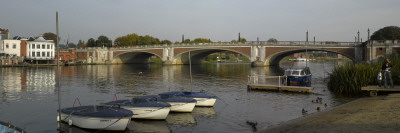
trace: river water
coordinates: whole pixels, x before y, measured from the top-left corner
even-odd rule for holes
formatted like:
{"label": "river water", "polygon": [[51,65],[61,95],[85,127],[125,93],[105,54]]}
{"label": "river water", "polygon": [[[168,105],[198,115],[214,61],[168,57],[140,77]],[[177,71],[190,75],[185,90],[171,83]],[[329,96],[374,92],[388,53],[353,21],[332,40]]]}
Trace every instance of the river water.
{"label": "river water", "polygon": [[[112,100],[115,94],[118,99],[126,99],[136,96],[155,94],[175,90],[198,91],[203,90],[217,96],[218,100],[213,108],[198,107],[191,113],[171,113],[165,121],[132,120],[128,131],[144,132],[250,132],[254,131],[245,121],[258,122],[257,129],[261,129],[303,116],[302,112],[303,108],[310,113],[317,112],[317,107],[321,107],[321,111],[331,108],[349,101],[349,99],[338,97],[330,93],[326,86],[327,83],[324,78],[336,66],[344,63],[332,61],[330,62],[308,62],[309,66],[313,75],[311,84],[315,88],[311,94],[299,93],[256,91],[247,91],[248,75],[258,75],[275,76],[282,75],[284,69],[294,65],[305,65],[305,62],[281,62],[280,66],[272,67],[252,67],[246,63],[192,65],[193,84],[191,89],[189,67],[188,65],[164,66],[155,64],[137,65],[94,65],[61,67],[60,85],[61,93],[61,107],[72,107],[74,102],[77,97],[82,105],[93,105]],[[0,68],[0,121],[9,122],[32,133],[50,133],[57,132],[57,120],[58,98],[56,86],[57,67],[10,67],[8,68]],[[63,125],[63,130],[70,132],[87,132],[79,128]],[[311,103],[318,97],[323,97],[323,104]],[[77,101],[74,106],[80,106]],[[324,107],[325,102],[328,106]]]}

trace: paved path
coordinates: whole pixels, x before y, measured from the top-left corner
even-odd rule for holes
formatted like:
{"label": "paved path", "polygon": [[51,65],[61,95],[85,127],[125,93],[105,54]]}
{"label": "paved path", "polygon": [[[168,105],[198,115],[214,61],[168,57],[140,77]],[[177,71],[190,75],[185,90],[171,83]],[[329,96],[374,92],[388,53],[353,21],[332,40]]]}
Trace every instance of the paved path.
{"label": "paved path", "polygon": [[304,117],[290,121],[286,122],[282,124],[258,131],[264,133],[345,133],[349,132],[364,133],[381,133],[379,132],[389,133],[393,132],[400,133],[400,94],[398,93],[396,94],[390,94],[386,96],[370,97],[362,98],[346,104],[340,106],[331,110],[319,113],[314,114]]}

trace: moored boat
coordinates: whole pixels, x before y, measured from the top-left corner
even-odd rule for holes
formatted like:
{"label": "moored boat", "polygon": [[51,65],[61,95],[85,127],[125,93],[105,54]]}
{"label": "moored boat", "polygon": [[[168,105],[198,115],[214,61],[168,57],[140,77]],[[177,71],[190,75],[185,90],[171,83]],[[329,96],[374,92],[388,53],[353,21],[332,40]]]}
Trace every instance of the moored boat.
{"label": "moored boat", "polygon": [[173,91],[171,92],[167,92],[159,94],[162,98],[178,96],[187,97],[195,99],[197,102],[195,106],[205,106],[209,107],[214,106],[214,105],[216,101],[216,96],[211,94],[209,94],[202,92],[198,92],[180,91]]}
{"label": "moored boat", "polygon": [[115,106],[81,106],[79,107],[73,107],[61,109],[61,121],[67,122],[70,125],[74,125],[78,127],[87,129],[104,130],[121,131],[125,130],[127,126],[130,122],[131,116],[132,118],[133,113],[132,111]]}
{"label": "moored boat", "polygon": [[167,103],[171,105],[171,112],[192,112],[195,106],[197,101],[195,99],[187,97],[181,97],[177,96],[169,97],[162,97],[158,95],[149,95],[148,96],[144,96],[140,97],[143,98]]}
{"label": "moored boat", "polygon": [[312,75],[310,70],[309,67],[304,67],[296,66],[298,67],[293,67],[285,70],[284,78],[282,79],[283,83],[289,86],[305,86],[310,87],[311,85],[311,79]]}
{"label": "moored boat", "polygon": [[130,100],[120,100],[112,101],[107,103],[103,103],[103,105],[111,105],[109,106],[116,105],[120,105],[122,109],[123,108],[124,108],[132,111],[136,113],[132,116],[132,118],[137,119],[146,119],[161,120],[166,119],[166,118],[170,111],[171,107],[172,106],[164,102],[154,101],[145,98],[135,97],[137,98],[133,98]]}
{"label": "moored boat", "polygon": [[26,132],[22,129],[15,126],[10,123],[7,123],[0,121],[0,132],[3,133],[24,133]]}

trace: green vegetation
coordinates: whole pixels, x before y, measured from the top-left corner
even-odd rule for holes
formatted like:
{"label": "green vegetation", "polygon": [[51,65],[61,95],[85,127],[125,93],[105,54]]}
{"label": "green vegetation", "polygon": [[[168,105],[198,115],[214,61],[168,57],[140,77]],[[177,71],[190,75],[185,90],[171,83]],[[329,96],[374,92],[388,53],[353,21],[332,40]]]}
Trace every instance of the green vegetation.
{"label": "green vegetation", "polygon": [[377,78],[378,71],[381,69],[383,62],[385,58],[390,58],[393,68],[391,69],[392,75],[393,83],[396,84],[400,83],[400,77],[399,79],[400,69],[400,60],[399,55],[393,54],[386,57],[382,58],[377,62],[370,64],[366,64],[362,63],[345,65],[336,67],[329,75],[328,89],[333,92],[339,95],[348,96],[362,96],[361,87],[369,85],[378,85]]}
{"label": "green vegetation", "polygon": [[160,64],[158,63],[163,63],[162,59],[156,56],[152,56],[150,59],[150,61],[151,63],[155,63]]}
{"label": "green vegetation", "polygon": [[219,60],[219,62],[228,63],[235,63],[239,62],[244,63],[249,63],[250,61],[247,57],[243,56],[239,56],[239,54],[236,54],[231,52],[225,51],[227,52],[220,52],[212,54],[206,57],[201,61],[204,63],[217,63]]}
{"label": "green vegetation", "polygon": [[389,26],[385,27],[373,33],[371,37],[371,40],[400,40],[400,27],[394,26]]}

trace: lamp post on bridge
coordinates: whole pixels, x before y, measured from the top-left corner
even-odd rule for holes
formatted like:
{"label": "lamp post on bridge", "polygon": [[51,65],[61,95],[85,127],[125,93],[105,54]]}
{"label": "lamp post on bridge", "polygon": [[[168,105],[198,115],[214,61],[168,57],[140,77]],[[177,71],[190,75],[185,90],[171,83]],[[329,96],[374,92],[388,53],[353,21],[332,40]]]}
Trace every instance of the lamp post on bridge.
{"label": "lamp post on bridge", "polygon": [[238,34],[238,42],[240,42],[240,31]]}

